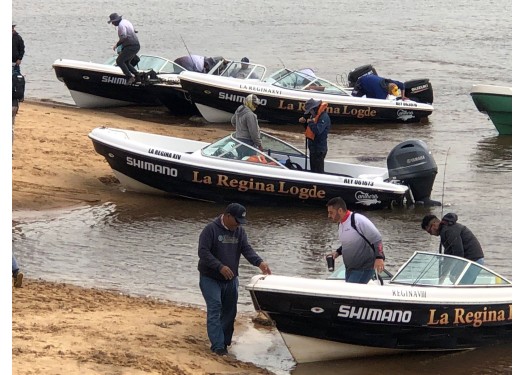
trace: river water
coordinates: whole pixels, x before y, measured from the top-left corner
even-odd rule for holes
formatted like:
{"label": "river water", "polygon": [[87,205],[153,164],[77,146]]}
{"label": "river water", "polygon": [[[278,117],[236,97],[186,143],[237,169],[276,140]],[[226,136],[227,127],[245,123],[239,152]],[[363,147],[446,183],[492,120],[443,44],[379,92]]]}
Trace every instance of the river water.
{"label": "river water", "polygon": [[[37,1],[21,0],[13,3],[13,18],[27,46],[21,71],[27,76],[26,98],[74,104],[65,86],[57,80],[51,67],[55,59],[63,58],[102,62],[110,56],[117,36],[114,28],[106,23],[109,14],[116,11],[132,21],[139,34],[143,52],[173,58],[190,53],[239,59],[245,56],[274,70],[284,65],[294,68],[312,67],[318,75],[333,81],[360,65],[372,64],[380,75],[400,80],[429,78],[434,88],[434,111],[428,124],[390,124],[379,126],[336,125],[329,137],[329,159],[385,166],[388,152],[401,141],[414,138],[426,141],[439,167],[432,198],[444,202],[444,207],[420,208],[366,213],[383,234],[388,268],[393,271],[416,250],[438,250],[438,239],[421,231],[420,222],[423,215],[453,212],[476,234],[484,248],[487,264],[498,272],[512,279],[512,136],[499,136],[488,117],[478,112],[469,94],[472,84],[512,85],[512,2],[445,0],[439,2],[338,0],[315,1],[309,0],[250,2],[212,0],[202,3],[186,0],[121,1],[117,7],[104,1],[58,0]],[[224,207],[219,205],[123,192],[118,201],[45,212],[13,211],[13,249],[28,277],[117,290],[134,295],[143,295],[203,306],[198,284],[196,247],[199,233]],[[238,359],[251,361],[282,374],[318,374],[322,373],[363,374],[385,371],[408,374],[454,374],[507,374],[512,372],[511,346],[445,356],[423,355],[295,366],[277,333],[266,333],[251,329],[237,337],[232,350]],[[336,227],[327,221],[325,210],[299,207],[249,207],[247,231],[252,244],[276,274],[327,277],[324,254],[338,246]],[[243,286],[259,270],[242,261],[240,282]],[[242,313],[254,311],[247,292],[241,286],[239,306]],[[301,134],[295,126],[262,125],[277,131]],[[160,112],[164,122],[187,121]],[[305,147],[298,135],[296,145]]]}

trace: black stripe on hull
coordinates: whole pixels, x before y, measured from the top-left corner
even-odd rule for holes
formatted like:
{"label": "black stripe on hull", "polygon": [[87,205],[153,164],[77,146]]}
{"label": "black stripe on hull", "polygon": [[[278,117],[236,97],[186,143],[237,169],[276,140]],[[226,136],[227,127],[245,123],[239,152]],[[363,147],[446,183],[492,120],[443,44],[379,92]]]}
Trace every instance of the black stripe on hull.
{"label": "black stripe on hull", "polygon": [[127,85],[125,76],[111,73],[94,71],[82,69],[60,67],[56,66],[55,71],[57,78],[65,83],[68,89],[100,97],[127,102],[139,105],[163,105],[160,101],[146,86],[138,85]]}
{"label": "black stripe on hull", "polygon": [[[357,123],[387,123],[398,122],[407,123],[420,122],[428,117],[432,111],[419,109],[415,103],[398,101],[395,108],[388,108],[352,105],[330,104],[328,110],[332,122],[348,124]],[[190,93],[193,102],[201,104],[227,112],[234,113],[245,97],[246,93],[185,80],[181,80],[182,87]],[[296,124],[299,118],[304,115],[304,105],[305,101],[282,97],[273,96],[257,92],[257,96],[262,100],[263,105],[259,106],[256,113],[259,119],[277,123],[287,123]]]}
{"label": "black stripe on hull", "polygon": [[[172,195],[217,202],[228,202],[235,201],[263,205],[285,205],[300,204],[316,206],[324,206],[329,199],[335,196],[342,196],[350,207],[364,209],[373,209],[390,208],[394,202],[398,205],[402,205],[404,196],[398,193],[376,190],[367,186],[357,187],[332,186],[315,183],[306,183],[283,179],[276,180],[237,172],[226,172],[214,170],[210,168],[192,167],[176,161],[171,162],[153,157],[148,157],[112,147],[93,140],[94,147],[97,153],[105,157],[112,169],[121,173],[134,180]],[[367,199],[373,198],[373,203],[366,205],[358,199],[363,196]]]}
{"label": "black stripe on hull", "polygon": [[[348,344],[390,349],[414,350],[459,350],[512,342],[512,304],[465,304],[453,306],[425,304],[393,303],[389,302],[315,297],[293,294],[255,291],[250,291],[255,304],[272,319],[280,332]],[[479,315],[479,319],[484,321],[477,327],[472,318],[475,314]],[[311,312],[314,306],[317,313]]]}

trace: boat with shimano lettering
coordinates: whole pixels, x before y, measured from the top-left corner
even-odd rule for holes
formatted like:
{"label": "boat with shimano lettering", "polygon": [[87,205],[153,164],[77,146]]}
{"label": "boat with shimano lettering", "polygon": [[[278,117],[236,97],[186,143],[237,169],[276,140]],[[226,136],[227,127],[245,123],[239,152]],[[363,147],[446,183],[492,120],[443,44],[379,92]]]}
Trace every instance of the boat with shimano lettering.
{"label": "boat with shimano lettering", "polygon": [[310,173],[310,161],[308,156],[293,145],[267,133],[261,132],[263,150],[259,150],[235,138],[233,134],[211,143],[122,129],[99,127],[92,130],[89,135],[97,152],[104,157],[120,182],[126,189],[141,192],[165,194],[213,202],[236,202],[267,205],[325,205],[332,196],[342,196],[349,206],[367,209],[389,208],[395,206],[409,206],[415,204],[431,206],[441,204],[429,198],[437,172],[437,166],[425,143],[419,140],[408,140],[394,147],[388,156],[387,168],[325,160],[325,174]]}
{"label": "boat with shimano lettering", "polygon": [[466,350],[512,342],[512,284],[510,280],[484,266],[461,257],[435,253],[416,251],[408,261],[393,275],[385,271],[366,284],[347,283],[344,279],[345,270],[343,264],[328,279],[314,279],[294,276],[266,275],[253,276],[246,288],[249,292],[255,309],[271,320],[296,362],[302,363],[422,351],[444,352]]}
{"label": "boat with shimano lettering", "polygon": [[[141,54],[136,57],[134,64],[139,73],[139,77],[136,83],[129,84],[120,67],[116,66],[116,55],[102,63],[65,59],[57,59],[52,66],[58,80],[64,83],[68,89],[76,105],[82,108],[103,108],[127,106],[131,105],[160,106],[165,105],[165,98],[168,94],[164,91],[154,88],[155,84],[160,83],[169,88],[169,104],[168,108],[172,113],[181,115],[186,114],[199,114],[198,110],[181,88],[178,78],[179,74],[186,69],[173,61],[159,56]],[[208,58],[211,67],[208,74],[218,74],[218,70],[223,64],[222,58]]]}
{"label": "boat with shimano lettering", "polygon": [[256,94],[261,102],[256,112],[259,119],[270,122],[297,124],[299,118],[304,115],[305,103],[310,97],[328,103],[327,111],[331,118],[332,123],[415,123],[426,122],[433,111],[433,89],[428,79],[412,80],[405,83],[405,98],[389,96],[385,99],[369,98],[365,96],[353,96],[353,81],[361,75],[372,74],[376,71],[369,71],[360,67],[351,72],[346,86],[341,86],[319,77],[311,69],[293,70],[283,68],[266,78],[241,80],[227,75],[206,76],[186,71],[181,73],[179,77],[182,87],[189,95],[203,117],[210,122],[229,122],[234,112],[248,94]]}

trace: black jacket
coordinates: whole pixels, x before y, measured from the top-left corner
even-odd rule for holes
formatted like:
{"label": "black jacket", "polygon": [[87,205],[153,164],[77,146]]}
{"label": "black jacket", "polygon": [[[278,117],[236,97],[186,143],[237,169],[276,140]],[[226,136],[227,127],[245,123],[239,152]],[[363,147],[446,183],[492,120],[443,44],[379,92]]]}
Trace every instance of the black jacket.
{"label": "black jacket", "polygon": [[12,61],[13,63],[17,61],[18,60],[22,60],[23,57],[25,52],[25,45],[23,40],[21,36],[16,32],[12,34]]}
{"label": "black jacket", "polygon": [[458,216],[453,213],[447,213],[442,219],[440,226],[440,235],[441,243],[444,249],[444,253],[446,254],[458,256],[474,261],[485,257],[479,242],[473,233],[464,225],[457,223]]}

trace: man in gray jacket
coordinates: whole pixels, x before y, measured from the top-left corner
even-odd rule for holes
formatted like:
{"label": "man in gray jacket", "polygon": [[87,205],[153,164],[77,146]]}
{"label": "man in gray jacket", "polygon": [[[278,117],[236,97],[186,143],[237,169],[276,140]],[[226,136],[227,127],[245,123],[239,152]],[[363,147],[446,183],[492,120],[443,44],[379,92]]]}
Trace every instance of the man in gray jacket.
{"label": "man in gray jacket", "polygon": [[260,150],[263,150],[257,116],[254,112],[261,103],[258,97],[254,94],[250,94],[244,99],[244,104],[238,107],[234,115],[232,116],[231,121],[232,125],[236,128],[235,137],[239,140]]}

